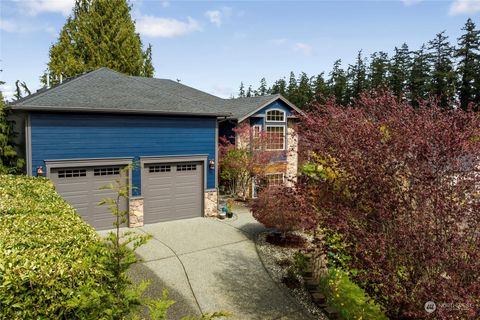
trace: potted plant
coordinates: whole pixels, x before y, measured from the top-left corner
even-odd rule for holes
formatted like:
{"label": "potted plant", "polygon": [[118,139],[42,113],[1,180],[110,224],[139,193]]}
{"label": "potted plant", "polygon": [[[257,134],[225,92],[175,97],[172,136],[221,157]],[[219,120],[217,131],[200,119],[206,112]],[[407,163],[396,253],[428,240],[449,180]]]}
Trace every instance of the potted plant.
{"label": "potted plant", "polygon": [[226,215],[228,218],[232,218],[233,216],[233,210],[232,212],[233,205],[233,201],[234,200],[231,199],[227,200],[226,207]]}

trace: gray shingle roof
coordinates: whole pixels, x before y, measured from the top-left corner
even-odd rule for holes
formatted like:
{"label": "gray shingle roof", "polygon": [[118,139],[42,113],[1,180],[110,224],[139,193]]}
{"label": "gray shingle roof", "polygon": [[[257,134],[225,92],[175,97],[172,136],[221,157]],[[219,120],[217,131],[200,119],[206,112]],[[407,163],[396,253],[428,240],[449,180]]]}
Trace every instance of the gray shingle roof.
{"label": "gray shingle roof", "polygon": [[114,71],[107,68],[100,68],[64,82],[48,90],[41,90],[12,104],[12,108],[18,110],[84,111],[103,112],[151,113],[185,115],[222,116],[228,116],[232,118],[239,119],[256,110],[270,101],[280,98],[280,95],[230,99],[223,99],[171,80],[129,76]]}

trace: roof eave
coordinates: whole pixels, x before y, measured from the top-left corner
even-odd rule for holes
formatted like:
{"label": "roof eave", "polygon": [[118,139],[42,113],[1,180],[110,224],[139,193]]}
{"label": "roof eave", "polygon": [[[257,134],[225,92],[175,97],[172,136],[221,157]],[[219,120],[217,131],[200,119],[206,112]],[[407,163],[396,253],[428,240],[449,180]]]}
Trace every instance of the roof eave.
{"label": "roof eave", "polygon": [[97,113],[107,113],[134,114],[157,115],[164,115],[187,116],[216,117],[230,117],[232,113],[217,113],[195,112],[180,112],[174,111],[152,110],[142,110],[120,109],[105,109],[97,108],[93,109],[73,107],[65,108],[60,107],[40,106],[16,105],[12,105],[11,109],[19,111],[35,111],[58,112],[66,112]]}

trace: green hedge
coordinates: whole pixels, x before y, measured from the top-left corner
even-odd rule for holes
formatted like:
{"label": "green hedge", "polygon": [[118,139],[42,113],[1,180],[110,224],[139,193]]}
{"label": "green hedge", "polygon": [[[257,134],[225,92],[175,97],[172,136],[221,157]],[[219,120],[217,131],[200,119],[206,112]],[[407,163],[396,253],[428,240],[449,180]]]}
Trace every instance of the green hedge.
{"label": "green hedge", "polygon": [[105,288],[108,287],[109,278],[105,268],[105,249],[94,229],[83,221],[75,212],[55,191],[52,183],[48,179],[20,176],[0,175],[0,319],[95,319],[108,318],[108,308],[101,308],[109,296]]}

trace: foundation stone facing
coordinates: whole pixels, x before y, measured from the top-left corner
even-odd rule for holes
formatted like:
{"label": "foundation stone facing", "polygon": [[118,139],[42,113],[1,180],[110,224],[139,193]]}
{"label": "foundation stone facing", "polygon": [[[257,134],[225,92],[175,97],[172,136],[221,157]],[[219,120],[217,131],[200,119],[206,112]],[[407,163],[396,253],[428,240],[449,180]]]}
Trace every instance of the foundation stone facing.
{"label": "foundation stone facing", "polygon": [[143,220],[144,214],[144,201],[143,197],[133,197],[135,198],[130,198],[129,205],[129,227],[140,227],[144,225],[144,218]]}
{"label": "foundation stone facing", "polygon": [[214,217],[218,215],[218,194],[217,190],[211,190],[205,192],[204,211],[204,216],[207,217]]}
{"label": "foundation stone facing", "polygon": [[297,130],[298,126],[295,120],[290,119],[288,120],[287,135],[287,147],[288,145],[287,155],[286,181],[287,186],[290,186],[292,183],[292,181],[296,181],[297,177],[298,163],[298,135]]}

